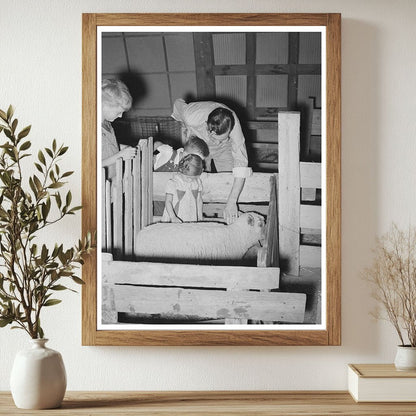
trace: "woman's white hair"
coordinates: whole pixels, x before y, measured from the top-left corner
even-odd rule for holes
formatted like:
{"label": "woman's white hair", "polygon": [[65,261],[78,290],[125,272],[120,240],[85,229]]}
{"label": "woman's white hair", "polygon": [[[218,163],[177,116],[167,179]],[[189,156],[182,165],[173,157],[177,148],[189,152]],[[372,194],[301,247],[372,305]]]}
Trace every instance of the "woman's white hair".
{"label": "woman's white hair", "polygon": [[108,104],[118,104],[126,111],[130,109],[132,105],[132,97],[127,87],[121,80],[115,79],[102,79],[102,101]]}

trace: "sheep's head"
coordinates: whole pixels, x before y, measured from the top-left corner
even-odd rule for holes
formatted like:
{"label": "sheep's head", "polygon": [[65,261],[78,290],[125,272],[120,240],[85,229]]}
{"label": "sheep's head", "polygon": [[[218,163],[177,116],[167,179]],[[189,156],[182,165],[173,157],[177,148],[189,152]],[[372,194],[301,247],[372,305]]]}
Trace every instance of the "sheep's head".
{"label": "sheep's head", "polygon": [[253,212],[248,212],[243,214],[239,217],[238,222],[241,222],[249,227],[251,235],[255,236],[256,240],[260,240],[264,239],[266,227],[265,226],[265,220],[263,216],[257,213]]}

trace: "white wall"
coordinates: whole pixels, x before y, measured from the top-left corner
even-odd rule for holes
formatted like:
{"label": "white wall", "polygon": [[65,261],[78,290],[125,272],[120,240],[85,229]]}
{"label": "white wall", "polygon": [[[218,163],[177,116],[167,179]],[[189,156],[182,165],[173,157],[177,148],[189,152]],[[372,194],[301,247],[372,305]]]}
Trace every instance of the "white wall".
{"label": "white wall", "polygon": [[[359,272],[369,261],[375,235],[385,231],[393,220],[403,226],[416,222],[415,162],[416,138],[415,120],[416,108],[415,92],[416,36],[416,3],[412,0],[264,0],[260,1],[236,0],[223,1],[167,0],[63,0],[0,0],[0,109],[13,104],[22,124],[33,124],[31,136],[35,149],[49,144],[54,137],[70,146],[69,156],[63,164],[77,170],[70,184],[75,196],[80,199],[81,165],[81,12],[342,12],[342,329],[342,347],[81,347],[81,300],[79,294],[64,294],[64,303],[45,311],[44,323],[51,346],[61,352],[65,360],[70,390],[142,390],[346,389],[346,364],[352,362],[392,362],[397,340],[389,324],[374,321],[368,314],[373,305],[368,287],[359,279]],[[27,335],[7,328],[0,330],[0,390],[7,390],[9,375],[15,351],[26,347]],[[80,235],[80,215],[46,237],[52,244],[57,238],[70,245]]]}

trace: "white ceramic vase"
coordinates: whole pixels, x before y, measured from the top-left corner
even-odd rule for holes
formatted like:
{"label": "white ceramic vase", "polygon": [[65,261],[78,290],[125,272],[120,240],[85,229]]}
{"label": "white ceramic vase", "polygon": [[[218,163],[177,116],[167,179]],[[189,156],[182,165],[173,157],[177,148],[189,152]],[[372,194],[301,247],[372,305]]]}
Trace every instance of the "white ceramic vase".
{"label": "white ceramic vase", "polygon": [[10,383],[11,391],[16,407],[24,409],[47,409],[59,407],[61,405],[66,389],[66,373],[63,361],[60,353],[45,346],[47,339],[31,339],[31,348],[17,353],[15,359],[12,369]]}
{"label": "white ceramic vase", "polygon": [[394,363],[397,370],[402,371],[416,371],[416,347],[406,346],[398,346],[396,355]]}

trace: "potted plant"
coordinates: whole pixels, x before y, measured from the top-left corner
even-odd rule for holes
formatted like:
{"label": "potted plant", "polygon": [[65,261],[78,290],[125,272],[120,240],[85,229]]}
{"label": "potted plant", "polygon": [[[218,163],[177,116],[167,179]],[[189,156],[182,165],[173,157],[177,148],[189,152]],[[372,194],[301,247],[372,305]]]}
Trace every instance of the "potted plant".
{"label": "potted plant", "polygon": [[394,223],[389,231],[377,240],[374,260],[372,266],[366,269],[363,274],[365,279],[371,283],[374,289],[373,296],[382,306],[382,310],[375,313],[375,318],[386,319],[394,326],[400,341],[395,360],[395,365],[398,370],[416,370],[416,228],[410,226],[406,231],[400,229]]}
{"label": "potted plant", "polygon": [[22,160],[29,156],[31,142],[26,139],[30,131],[30,125],[17,132],[18,119],[13,117],[14,109],[10,106],[7,111],[0,110],[0,135],[5,137],[5,141],[0,143],[0,327],[10,326],[24,330],[30,337],[33,345],[31,349],[17,354],[11,374],[11,387],[14,400],[18,407],[27,408],[45,408],[58,407],[63,399],[66,387],[66,377],[61,355],[45,346],[44,330],[41,321],[41,313],[44,308],[59,304],[61,300],[54,296],[61,291],[73,290],[65,285],[63,281],[69,279],[78,284],[84,283],[76,273],[83,261],[83,257],[92,250],[92,241],[90,233],[70,249],[64,249],[63,245],[58,243],[51,248],[40,242],[39,233],[46,228],[53,227],[68,215],[74,215],[81,207],[72,205],[72,196],[70,191],[62,192],[65,181],[73,172],[60,170],[58,162],[68,149],[53,140],[51,147],[39,151],[33,166],[35,173],[25,178],[23,174]]}

